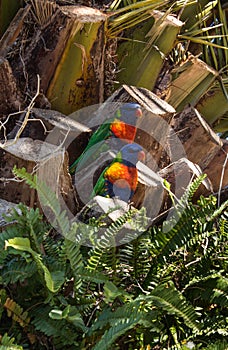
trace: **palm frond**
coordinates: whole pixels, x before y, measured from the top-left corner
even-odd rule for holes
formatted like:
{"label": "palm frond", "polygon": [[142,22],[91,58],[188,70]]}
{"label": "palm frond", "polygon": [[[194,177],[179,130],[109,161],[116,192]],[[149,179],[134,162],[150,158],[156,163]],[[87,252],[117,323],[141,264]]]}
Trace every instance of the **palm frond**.
{"label": "palm frond", "polygon": [[29,1],[31,4],[31,9],[33,16],[35,20],[42,28],[49,24],[50,22],[53,18],[58,8],[58,7],[55,2],[46,0],[29,0]]}
{"label": "palm frond", "polygon": [[152,17],[150,11],[157,9],[164,5],[164,1],[145,0],[143,1],[138,1],[117,10],[114,13],[110,18],[109,22],[109,26],[107,34],[110,37],[115,37],[124,30],[128,29],[141,23]]}

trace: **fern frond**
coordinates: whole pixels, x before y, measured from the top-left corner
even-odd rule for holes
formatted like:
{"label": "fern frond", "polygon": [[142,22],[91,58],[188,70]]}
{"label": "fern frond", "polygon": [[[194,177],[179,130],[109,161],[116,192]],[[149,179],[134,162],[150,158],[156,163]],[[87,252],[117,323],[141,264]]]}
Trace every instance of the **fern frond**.
{"label": "fern frond", "polygon": [[223,203],[221,205],[217,210],[216,209],[212,215],[211,214],[210,221],[213,221],[214,220],[224,212],[225,212],[228,206],[228,200]]}
{"label": "fern frond", "polygon": [[139,323],[140,319],[140,313],[136,318],[132,316],[127,319],[124,319],[118,322],[108,330],[106,331],[105,332],[100,341],[94,346],[93,350],[107,350],[114,342],[116,340],[122,335],[134,327]]}
{"label": "fern frond", "polygon": [[28,312],[24,311],[23,310],[15,301],[9,298],[7,298],[4,304],[4,308],[8,311],[7,312],[8,317],[12,317],[13,320],[19,323],[21,327],[24,327],[28,325],[30,321],[30,317],[28,316]]}
{"label": "fern frond", "polygon": [[42,307],[37,307],[33,309],[32,308],[31,317],[31,322],[35,327],[38,331],[42,332],[48,336],[57,336],[60,334],[62,327],[62,323],[60,327],[59,323],[49,318],[49,313],[51,310],[51,306],[42,305]]}
{"label": "fern frond", "polygon": [[45,284],[48,289],[52,292],[57,292],[61,286],[64,282],[64,272],[62,271],[55,271],[51,273],[45,265],[42,260],[41,256],[31,249],[30,243],[29,239],[25,238],[17,237],[12,238],[14,239],[10,239],[5,242],[5,248],[11,247],[17,250],[27,252],[31,254],[37,266],[38,271],[41,271],[41,275],[44,275]]}
{"label": "fern frond", "polygon": [[105,310],[100,316],[98,320],[94,324],[90,332],[91,333],[95,332],[99,329],[104,327],[108,325],[107,324],[111,325],[109,329],[105,331],[99,342],[95,345],[94,350],[99,350],[103,349],[105,350],[111,346],[115,341],[117,339],[135,326],[142,321],[143,316],[143,312],[139,312],[140,303],[139,301],[133,302],[125,305],[117,309],[115,312],[111,312],[111,310]]}
{"label": "fern frond", "polygon": [[5,245],[5,241],[6,241],[15,237],[21,235],[22,238],[22,233],[18,229],[16,226],[6,227],[5,231],[1,232],[0,237],[0,252],[1,250],[0,259],[0,264],[3,265],[4,261],[6,258],[9,252],[5,250],[4,251]]}
{"label": "fern frond", "polygon": [[175,216],[169,220],[169,226],[171,223],[171,228],[167,233],[167,230],[163,231],[161,228],[157,229],[156,227],[154,230],[154,239],[156,244],[154,248],[157,253],[157,258],[159,262],[166,258],[173,252],[182,247],[186,245],[188,247],[199,239],[199,235],[202,235],[208,231],[209,233],[211,230],[213,225],[213,221],[208,220],[213,214],[216,209],[216,204],[215,200],[213,196],[201,201],[201,205],[199,206],[200,202],[198,202],[198,207],[194,205],[189,203],[186,207],[182,212],[180,218],[176,223],[176,218]]}
{"label": "fern frond", "polygon": [[55,225],[55,221],[62,235],[67,236],[70,228],[70,224],[65,211],[62,211],[60,204],[54,192],[52,192],[48,186],[43,182],[38,181],[37,176],[28,173],[25,168],[18,169],[14,166],[13,171],[14,175],[23,180],[32,188],[33,188],[38,192],[39,199],[43,206],[49,207],[54,216],[53,225]]}
{"label": "fern frond", "polygon": [[25,279],[30,278],[37,272],[37,267],[34,261],[30,261],[30,262],[26,261],[24,258],[20,257],[13,258],[10,254],[10,258],[4,261],[4,264],[1,270],[0,274],[2,278],[2,282],[4,285],[11,284],[18,282],[23,282]]}
{"label": "fern frond", "polygon": [[160,262],[165,259],[173,252],[177,250],[178,248],[183,246],[189,242],[189,240],[195,235],[194,227],[196,224],[193,219],[196,218],[198,212],[197,209],[192,206],[188,206],[183,212],[179,220],[175,224],[176,218],[173,218],[174,222],[174,226],[172,228],[172,219],[168,222],[171,223],[171,228],[167,233],[166,229],[165,232],[160,228],[154,228],[154,234],[155,246],[157,258]]}
{"label": "fern frond", "polygon": [[42,243],[44,251],[45,251],[45,255],[63,263],[64,266],[65,264],[65,260],[66,258],[63,251],[64,239],[56,239],[50,236],[48,231],[44,236],[43,239]]}
{"label": "fern frond", "polygon": [[66,239],[65,238],[64,244],[64,248],[66,255],[67,259],[69,259],[71,267],[72,272],[74,277],[74,287],[75,291],[79,291],[81,286],[82,282],[80,274],[84,266],[82,256],[80,250],[80,245],[70,240]]}
{"label": "fern frond", "polygon": [[225,340],[218,340],[220,341],[216,341],[216,342],[211,344],[205,348],[203,349],[206,350],[227,350],[228,348],[228,342]]}
{"label": "fern frond", "polygon": [[76,328],[78,328],[85,332],[87,331],[87,327],[85,326],[84,322],[81,317],[81,314],[79,313],[77,308],[68,304],[64,309],[65,310],[57,309],[58,308],[53,309],[49,312],[49,316],[51,319],[58,320],[65,320],[71,324]]}
{"label": "fern frond", "polygon": [[168,285],[159,285],[153,289],[149,295],[142,297],[142,300],[149,301],[153,301],[153,304],[167,312],[175,315],[184,319],[185,323],[191,328],[195,330],[200,330],[200,325],[198,320],[198,316],[193,307],[184,297],[180,292],[171,285],[167,286]]}
{"label": "fern frond", "polygon": [[53,308],[49,305],[43,305],[33,308],[31,314],[31,322],[34,326],[37,331],[41,332],[47,336],[53,338],[53,344],[61,344],[62,348],[71,345],[77,344],[77,339],[80,333],[75,331],[75,327],[70,325],[65,319],[54,319],[49,316]]}
{"label": "fern frond", "polygon": [[209,276],[202,278],[202,277],[197,281],[192,281],[189,285],[185,287],[185,293],[189,295],[190,297],[194,299],[194,295],[196,299],[197,297],[200,289],[200,301],[204,300],[208,305],[213,304],[219,305],[223,307],[227,307],[228,305],[228,281],[225,277],[218,275],[214,274],[216,275]]}
{"label": "fern frond", "polygon": [[80,278],[86,281],[93,282],[97,284],[102,284],[108,281],[109,280],[107,276],[100,272],[96,271],[89,271],[89,270],[85,268],[86,269],[81,269],[79,272]]}
{"label": "fern frond", "polygon": [[137,280],[142,280],[147,274],[151,265],[150,264],[150,250],[152,247],[151,241],[148,235],[143,235],[138,237],[132,241],[127,237],[129,243],[125,244],[124,246],[120,246],[119,250],[120,260],[120,269],[123,269],[125,277],[126,277],[127,270],[131,277]]}
{"label": "fern frond", "polygon": [[227,247],[228,235],[227,237],[228,229],[228,218],[225,216],[227,215],[226,212],[223,212],[223,213],[219,219],[219,241],[224,244],[224,247],[227,252]]}
{"label": "fern frond", "polygon": [[206,174],[203,174],[199,176],[191,182],[183,195],[180,200],[179,205],[183,205],[184,206],[188,203],[192,203],[192,199],[196,192],[207,176]]}
{"label": "fern frond", "polygon": [[136,316],[140,311],[141,301],[136,299],[130,301],[119,307],[114,311],[109,307],[111,306],[104,307],[98,318],[94,323],[90,329],[89,331],[89,335],[90,335],[96,332],[97,330],[105,328],[108,325],[115,325],[115,323],[120,321],[126,318],[128,318],[132,315]]}
{"label": "fern frond", "polygon": [[23,350],[23,347],[19,345],[14,344],[15,340],[16,339],[11,337],[6,333],[2,336],[0,336],[0,349],[3,350]]}
{"label": "fern frond", "polygon": [[[131,235],[132,239],[140,233],[145,232],[145,227],[147,223],[147,218],[145,218],[145,214],[144,210],[139,211],[130,210],[124,214],[120,217],[114,222],[102,233],[101,237],[99,237],[94,241],[94,245],[90,252],[90,257],[88,261],[88,269],[93,270],[106,266],[105,261],[105,257],[108,252],[112,254],[113,252],[110,247],[118,245],[118,241],[123,243],[123,237],[127,238],[126,235]],[[129,223],[131,228],[129,228],[124,225]]]}

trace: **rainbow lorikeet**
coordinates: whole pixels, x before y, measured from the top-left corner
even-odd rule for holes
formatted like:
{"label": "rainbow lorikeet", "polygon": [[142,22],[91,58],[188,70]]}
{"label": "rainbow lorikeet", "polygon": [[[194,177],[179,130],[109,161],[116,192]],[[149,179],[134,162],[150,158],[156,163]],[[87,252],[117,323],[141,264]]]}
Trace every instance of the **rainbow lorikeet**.
{"label": "rainbow lorikeet", "polygon": [[128,202],[133,196],[137,186],[138,182],[138,172],[136,167],[136,163],[140,160],[142,160],[145,158],[145,154],[141,146],[135,143],[131,143],[133,144],[128,144],[122,147],[116,157],[108,167],[106,167],[100,176],[95,186],[93,191],[93,195],[99,195],[107,197],[119,197],[122,201]]}
{"label": "rainbow lorikeet", "polygon": [[83,152],[74,162],[70,167],[70,173],[74,173],[77,166],[80,162],[80,168],[82,168],[88,161],[92,161],[98,158],[99,154],[108,150],[108,146],[104,144],[104,141],[113,138],[120,140],[119,145],[119,149],[126,143],[131,143],[134,141],[136,133],[136,122],[137,118],[142,116],[142,111],[140,105],[136,103],[125,103],[117,110],[113,118],[111,118],[103,123],[95,132],[91,137],[86,147]]}

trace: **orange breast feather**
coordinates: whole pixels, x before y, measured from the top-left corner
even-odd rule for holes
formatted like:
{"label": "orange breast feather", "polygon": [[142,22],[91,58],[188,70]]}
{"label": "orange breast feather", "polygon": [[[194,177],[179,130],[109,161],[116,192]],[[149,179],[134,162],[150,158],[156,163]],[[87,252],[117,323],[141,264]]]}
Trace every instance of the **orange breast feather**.
{"label": "orange breast feather", "polygon": [[131,142],[133,142],[135,138],[136,132],[136,127],[132,125],[128,124],[125,124],[125,123],[121,121],[119,122],[120,121],[112,123],[112,124],[110,128],[114,135],[118,138],[127,140]]}
{"label": "orange breast feather", "polygon": [[119,187],[123,188],[127,186],[126,181],[130,187],[134,192],[136,188],[138,181],[137,169],[134,167],[129,167],[121,163],[115,162],[117,163],[112,164],[106,171],[104,175],[105,178],[112,183]]}

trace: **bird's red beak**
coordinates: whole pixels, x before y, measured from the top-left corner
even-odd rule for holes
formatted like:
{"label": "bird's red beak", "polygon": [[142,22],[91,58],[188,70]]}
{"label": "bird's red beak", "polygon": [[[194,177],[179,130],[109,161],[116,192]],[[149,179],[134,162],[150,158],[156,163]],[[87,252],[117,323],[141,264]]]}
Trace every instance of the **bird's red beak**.
{"label": "bird's red beak", "polygon": [[144,151],[140,151],[138,154],[138,160],[144,162],[145,160],[145,155]]}
{"label": "bird's red beak", "polygon": [[137,108],[135,113],[136,117],[142,117],[142,112],[141,108]]}

